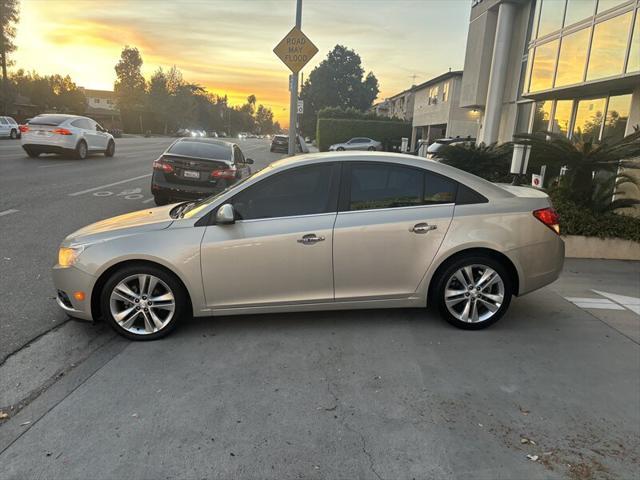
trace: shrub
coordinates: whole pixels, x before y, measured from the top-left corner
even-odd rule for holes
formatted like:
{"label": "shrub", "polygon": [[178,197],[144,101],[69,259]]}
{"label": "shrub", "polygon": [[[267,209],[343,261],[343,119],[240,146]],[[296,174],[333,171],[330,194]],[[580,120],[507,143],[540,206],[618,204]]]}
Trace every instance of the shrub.
{"label": "shrub", "polygon": [[499,145],[494,144],[487,146],[483,144],[477,145],[473,144],[467,145],[454,144],[441,147],[438,153],[442,163],[458,168],[493,182],[510,182],[513,177],[509,174],[513,147],[510,143]]}
{"label": "shrub", "polygon": [[411,124],[406,122],[371,120],[348,119],[318,118],[316,139],[319,151],[327,151],[330,145],[344,142],[354,137],[368,137],[381,142],[384,150],[389,151],[400,145],[402,137],[410,138],[411,134]]}
{"label": "shrub", "polygon": [[402,120],[396,117],[390,117],[382,116],[370,111],[364,112],[351,107],[344,109],[340,107],[325,107],[318,112],[318,118],[348,119],[375,120],[389,120],[402,122]]}

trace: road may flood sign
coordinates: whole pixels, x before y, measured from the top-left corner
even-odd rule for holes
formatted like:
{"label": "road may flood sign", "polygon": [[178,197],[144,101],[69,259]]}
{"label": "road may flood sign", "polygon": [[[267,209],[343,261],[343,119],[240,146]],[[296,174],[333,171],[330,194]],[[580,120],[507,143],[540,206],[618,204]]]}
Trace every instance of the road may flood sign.
{"label": "road may flood sign", "polygon": [[298,27],[294,27],[273,50],[274,52],[293,73],[297,74],[310,60],[319,50],[302,31]]}

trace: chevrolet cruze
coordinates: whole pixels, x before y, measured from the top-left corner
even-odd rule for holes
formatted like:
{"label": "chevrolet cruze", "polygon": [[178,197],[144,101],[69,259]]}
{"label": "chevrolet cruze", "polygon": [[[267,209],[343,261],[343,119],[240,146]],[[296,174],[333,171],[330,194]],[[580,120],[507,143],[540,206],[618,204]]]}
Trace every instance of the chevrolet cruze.
{"label": "chevrolet cruze", "polygon": [[348,152],[305,155],[278,161],[224,191],[199,202],[175,204],[126,214],[90,225],[68,236],[60,246],[58,263],[53,272],[59,306],[72,317],[89,320],[103,317],[119,334],[141,341],[163,337],[187,317],[277,312],[369,308],[425,307],[433,304],[447,321],[459,328],[476,329],[491,325],[503,316],[513,295],[522,295],[555,281],[562,269],[564,253],[557,217],[546,194],[532,188],[497,185],[449,166],[403,154]]}

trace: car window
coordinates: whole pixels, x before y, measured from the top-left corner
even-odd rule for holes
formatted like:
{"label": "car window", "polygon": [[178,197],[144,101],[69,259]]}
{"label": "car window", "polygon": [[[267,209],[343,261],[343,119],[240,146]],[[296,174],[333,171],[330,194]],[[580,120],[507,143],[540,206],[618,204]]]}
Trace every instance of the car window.
{"label": "car window", "polygon": [[0,124],[3,125],[8,125],[8,123],[6,119],[4,118],[0,118]]}
{"label": "car window", "polygon": [[86,130],[90,130],[91,128],[90,123],[85,119],[78,119],[71,122],[71,125],[77,128],[85,129]]}
{"label": "car window", "polygon": [[331,194],[331,188],[334,169],[332,164],[322,164],[295,168],[290,170],[273,175],[247,188],[235,196],[230,202],[233,206],[239,219],[247,220],[327,213],[337,209]]}
{"label": "car window", "polygon": [[197,158],[225,160],[232,160],[232,149],[230,148],[228,143],[219,143],[199,141],[182,140],[175,143],[168,149],[167,153],[170,154],[186,156]]}
{"label": "car window", "polygon": [[428,205],[448,203],[454,203],[456,198],[457,188],[457,182],[442,176],[428,172],[425,172],[425,185],[424,190],[423,203]]}
{"label": "car window", "polygon": [[351,174],[349,210],[361,210],[413,206],[423,204],[424,176],[423,171],[413,168],[388,164],[355,163],[351,167]]}
{"label": "car window", "polygon": [[239,147],[235,146],[234,147],[234,162],[237,164],[243,164],[245,163],[245,159],[243,154]]}
{"label": "car window", "polygon": [[59,125],[69,119],[69,116],[53,115],[42,115],[32,118],[29,122],[30,125],[40,125],[55,126]]}

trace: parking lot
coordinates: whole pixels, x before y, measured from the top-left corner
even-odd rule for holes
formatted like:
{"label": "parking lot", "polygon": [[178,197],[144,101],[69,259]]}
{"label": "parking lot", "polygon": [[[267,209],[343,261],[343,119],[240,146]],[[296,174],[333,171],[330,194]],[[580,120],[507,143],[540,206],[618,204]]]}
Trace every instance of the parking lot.
{"label": "parking lot", "polygon": [[[640,345],[640,265],[633,262],[568,260],[559,282],[514,301],[506,317],[489,329],[475,332],[453,329],[428,310],[396,310],[302,313],[192,319],[161,341],[130,343],[101,325],[68,321],[55,305],[50,273],[60,241],[70,232],[98,219],[153,206],[149,188],[152,162],[173,139],[166,138],[119,138],[114,159],[96,155],[83,162],[56,157],[26,158],[16,141],[0,141],[0,230],[2,307],[0,311],[0,407],[13,407],[10,420],[0,425],[0,479],[45,478],[369,478],[373,479],[420,478],[572,478],[636,478],[640,463]],[[242,150],[260,168],[282,156],[268,153],[268,140],[240,140]]]}

